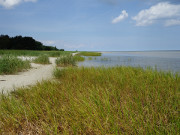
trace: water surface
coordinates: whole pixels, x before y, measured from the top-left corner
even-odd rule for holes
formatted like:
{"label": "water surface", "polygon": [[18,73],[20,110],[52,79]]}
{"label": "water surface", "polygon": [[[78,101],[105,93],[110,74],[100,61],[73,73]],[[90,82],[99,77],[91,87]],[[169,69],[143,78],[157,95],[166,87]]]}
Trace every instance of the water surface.
{"label": "water surface", "polygon": [[142,52],[102,52],[102,56],[93,57],[89,58],[87,56],[85,62],[81,62],[77,65],[82,66],[90,67],[93,66],[93,67],[104,66],[108,67],[115,66],[128,66],[139,67],[139,66],[143,68],[151,67],[151,68],[159,70],[175,72],[179,72],[180,74],[180,51],[146,51]]}

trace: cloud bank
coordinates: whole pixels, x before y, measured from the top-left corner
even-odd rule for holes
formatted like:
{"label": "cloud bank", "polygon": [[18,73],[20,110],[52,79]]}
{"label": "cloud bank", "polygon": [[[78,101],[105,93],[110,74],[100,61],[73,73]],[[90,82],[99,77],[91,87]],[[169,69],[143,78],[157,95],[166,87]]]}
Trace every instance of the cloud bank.
{"label": "cloud bank", "polygon": [[150,25],[159,21],[163,21],[165,26],[180,25],[180,5],[171,4],[168,2],[161,2],[153,6],[148,9],[142,10],[135,16],[132,19],[136,21],[136,25],[139,26],[145,26]]}
{"label": "cloud bank", "polygon": [[112,20],[113,25],[114,24],[119,22],[127,18],[128,17],[128,13],[124,10],[123,10],[120,15]]}
{"label": "cloud bank", "polygon": [[38,0],[0,0],[0,5],[8,9],[9,9],[23,2],[35,2]]}

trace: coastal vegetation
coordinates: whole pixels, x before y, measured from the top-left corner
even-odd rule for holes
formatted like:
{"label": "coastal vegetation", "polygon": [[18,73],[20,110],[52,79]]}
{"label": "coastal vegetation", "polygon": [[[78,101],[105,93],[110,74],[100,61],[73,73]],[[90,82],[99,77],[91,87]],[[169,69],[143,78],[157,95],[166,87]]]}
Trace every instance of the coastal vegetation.
{"label": "coastal vegetation", "polygon": [[83,61],[86,59],[84,57],[77,55],[77,54],[73,56],[72,54],[66,54],[68,55],[64,55],[62,56],[57,58],[56,61],[56,65],[59,66],[65,67],[70,66],[76,66],[77,62]]}
{"label": "coastal vegetation", "polygon": [[78,55],[83,56],[101,56],[101,53],[97,52],[79,52]]}
{"label": "coastal vegetation", "polygon": [[48,55],[42,55],[38,56],[37,58],[35,58],[33,62],[35,63],[42,64],[50,64],[49,58]]}
{"label": "coastal vegetation", "polygon": [[27,50],[0,50],[0,56],[3,55],[8,55],[10,54],[14,56],[37,56],[46,54],[47,55],[50,57],[58,57],[64,55],[70,54],[74,52],[72,51],[39,51],[35,50],[37,51]]}
{"label": "coastal vegetation", "polygon": [[0,58],[0,74],[12,74],[28,69],[32,66],[30,66],[30,61],[26,60],[24,61],[14,56],[9,55],[5,55],[1,57]]}
{"label": "coastal vegetation", "polygon": [[159,72],[155,70],[129,67],[115,67],[107,68],[103,67],[95,68],[87,68],[83,67],[79,68],[73,67],[61,70],[57,69],[53,72],[56,77],[56,81],[45,81],[29,88],[22,88],[15,91],[8,95],[1,95],[0,100],[0,134],[177,134],[179,130],[179,125],[180,79],[180,75],[163,72]]}
{"label": "coastal vegetation", "polygon": [[74,56],[75,61],[85,61],[85,58],[81,56],[77,55]]}
{"label": "coastal vegetation", "polygon": [[63,55],[65,56],[58,57],[55,62],[56,62],[56,65],[59,66],[63,67],[72,66],[76,66],[76,61],[74,57],[75,56],[69,55]]}

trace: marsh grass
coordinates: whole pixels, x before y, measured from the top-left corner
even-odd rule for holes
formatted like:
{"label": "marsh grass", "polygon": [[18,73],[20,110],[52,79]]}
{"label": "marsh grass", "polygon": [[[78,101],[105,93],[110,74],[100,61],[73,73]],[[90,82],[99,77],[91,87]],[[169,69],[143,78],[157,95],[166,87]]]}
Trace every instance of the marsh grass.
{"label": "marsh grass", "polygon": [[101,53],[97,52],[79,52],[78,55],[83,56],[101,56]]}
{"label": "marsh grass", "polygon": [[59,66],[63,67],[70,66],[76,66],[76,61],[74,56],[70,55],[63,55],[65,56],[58,57],[56,60],[56,65]]}
{"label": "marsh grass", "polygon": [[88,57],[88,60],[92,60],[93,58],[92,57]]}
{"label": "marsh grass", "polygon": [[41,55],[39,56],[35,59],[33,61],[34,63],[43,64],[50,64],[50,63],[48,55]]}
{"label": "marsh grass", "polygon": [[85,61],[85,58],[81,56],[77,55],[74,56],[75,61],[79,62],[80,61]]}
{"label": "marsh grass", "polygon": [[28,69],[31,67],[30,62],[31,61],[26,60],[24,61],[14,56],[9,55],[5,55],[1,57],[0,60],[0,74],[12,74]]}
{"label": "marsh grass", "polygon": [[57,69],[53,72],[57,79],[57,82],[52,82],[48,81],[40,83],[33,87],[26,89],[20,89],[12,93],[9,96],[1,95],[0,102],[0,134],[62,134],[144,134],[178,134],[180,117],[179,113],[180,91],[180,75],[154,71],[150,69],[144,70],[140,68],[126,67],[118,67],[106,68],[102,67],[98,68],[85,68],[70,68],[62,70]]}

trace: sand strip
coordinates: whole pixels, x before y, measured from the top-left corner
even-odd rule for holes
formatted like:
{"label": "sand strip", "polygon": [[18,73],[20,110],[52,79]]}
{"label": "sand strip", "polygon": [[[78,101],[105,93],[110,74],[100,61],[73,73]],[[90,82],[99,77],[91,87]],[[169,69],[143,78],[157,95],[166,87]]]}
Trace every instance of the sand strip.
{"label": "sand strip", "polygon": [[[15,90],[17,88],[27,86],[34,85],[38,82],[42,82],[40,81],[45,80],[52,78],[53,77],[52,73],[54,68],[55,68],[55,62],[56,58],[52,57],[49,57],[50,61],[52,64],[47,65],[43,65],[39,64],[31,63],[32,68],[30,70],[13,75],[0,75],[0,92],[6,93]],[[22,59],[30,59],[32,58],[24,57]]]}

